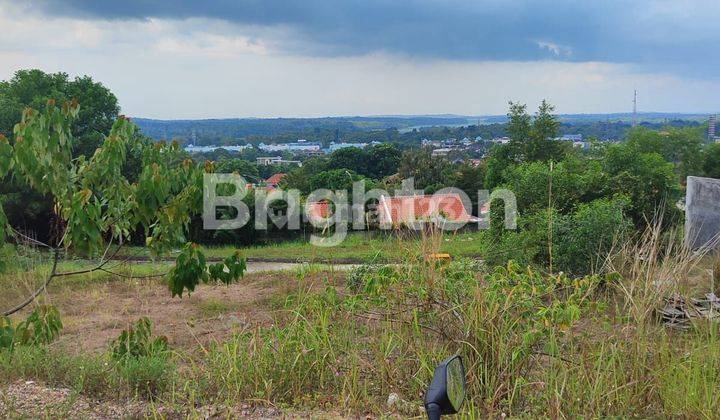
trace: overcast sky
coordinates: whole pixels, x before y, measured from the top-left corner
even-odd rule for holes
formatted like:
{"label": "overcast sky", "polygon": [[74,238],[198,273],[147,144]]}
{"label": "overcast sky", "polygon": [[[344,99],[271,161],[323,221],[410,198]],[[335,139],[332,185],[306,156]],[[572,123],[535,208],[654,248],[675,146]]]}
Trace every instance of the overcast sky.
{"label": "overcast sky", "polygon": [[147,0],[103,1],[32,1],[22,5],[0,0],[0,78],[8,80],[17,69],[34,67],[49,71],[64,71],[73,76],[87,74],[109,87],[118,97],[124,114],[153,118],[202,118],[455,113],[468,115],[505,114],[508,100],[527,102],[533,108],[544,97],[552,102],[560,113],[589,113],[630,112],[633,90],[637,88],[640,111],[720,112],[720,1],[716,0],[544,0],[263,0],[173,1]]}

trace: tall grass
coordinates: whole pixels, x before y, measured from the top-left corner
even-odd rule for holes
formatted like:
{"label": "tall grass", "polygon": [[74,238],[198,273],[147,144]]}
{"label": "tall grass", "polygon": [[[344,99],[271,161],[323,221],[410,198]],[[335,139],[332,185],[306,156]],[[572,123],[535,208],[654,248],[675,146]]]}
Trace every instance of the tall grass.
{"label": "tall grass", "polygon": [[604,271],[619,275],[615,284],[623,299],[623,307],[638,328],[645,328],[652,320],[655,310],[660,307],[663,299],[681,291],[682,286],[690,284],[689,275],[705,255],[706,250],[694,252],[680,240],[679,230],[675,229],[668,231],[662,230],[662,220],[658,220],[646,228],[639,237],[620,244],[613,249],[606,260]]}
{"label": "tall grass", "polygon": [[[246,404],[274,406],[290,410],[317,410],[350,415],[375,414],[422,415],[422,397],[436,364],[450,354],[460,353],[466,362],[468,393],[464,414],[478,418],[507,416],[565,418],[586,417],[715,417],[720,407],[720,350],[717,324],[703,323],[686,333],[668,331],[654,319],[654,312],[667,294],[684,291],[702,257],[678,246],[677,235],[653,226],[643,234],[613,248],[602,275],[573,278],[562,274],[552,275],[514,263],[492,268],[472,260],[443,261],[427,257],[441,249],[446,237],[432,230],[419,233],[422,239],[397,250],[405,255],[406,265],[366,265],[349,274],[347,284],[338,284],[330,272],[320,285],[315,267],[303,267],[295,272],[297,287],[279,304],[274,302],[273,324],[240,330],[231,338],[190,353],[174,352],[167,366],[179,366],[152,391],[155,399],[185,406]],[[108,395],[112,386],[139,394],[133,374],[154,371],[148,366],[127,372],[115,369],[107,380],[100,359],[67,359],[46,353],[16,352],[19,356],[0,355],[0,377],[39,377],[54,382],[68,381],[86,392]],[[389,407],[386,400],[391,392],[399,395],[401,401]],[[89,374],[79,374],[82,365]]]}

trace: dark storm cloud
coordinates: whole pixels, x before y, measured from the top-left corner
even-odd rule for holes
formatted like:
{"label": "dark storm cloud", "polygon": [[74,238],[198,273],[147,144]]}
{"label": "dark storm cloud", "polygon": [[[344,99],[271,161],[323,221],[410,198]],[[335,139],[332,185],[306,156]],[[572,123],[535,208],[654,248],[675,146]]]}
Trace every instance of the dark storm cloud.
{"label": "dark storm cloud", "polygon": [[49,0],[36,3],[45,13],[86,18],[121,19],[167,18],[178,19],[198,17],[213,18],[255,28],[276,27],[287,29],[295,39],[284,44],[296,52],[317,55],[353,55],[381,51],[419,57],[471,60],[525,60],[555,59],[571,61],[598,61],[632,63],[657,71],[680,71],[687,74],[717,75],[720,54],[707,53],[720,35],[720,30],[711,17],[719,12],[716,0],[673,2],[662,0],[557,0],[493,0],[489,1],[423,0],[245,0],[187,1],[129,0],[123,1]]}

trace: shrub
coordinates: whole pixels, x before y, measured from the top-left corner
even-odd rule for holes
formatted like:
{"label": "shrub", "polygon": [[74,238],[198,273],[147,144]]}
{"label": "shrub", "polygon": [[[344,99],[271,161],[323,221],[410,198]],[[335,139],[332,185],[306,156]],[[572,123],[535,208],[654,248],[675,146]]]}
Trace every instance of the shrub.
{"label": "shrub", "polygon": [[111,345],[111,354],[114,359],[123,363],[131,359],[165,354],[168,350],[167,343],[167,338],[163,336],[159,337],[153,337],[152,330],[152,322],[146,317],[141,317],[134,326],[131,326],[121,332],[120,336]]}
{"label": "shrub", "polygon": [[166,336],[153,337],[152,323],[146,316],[139,319],[135,325],[123,330],[118,338],[111,343],[110,357],[117,362],[116,367],[118,373],[129,389],[145,396],[151,397],[156,395],[168,386],[176,368],[169,359],[169,352]]}
{"label": "shrub", "polygon": [[55,340],[63,327],[58,311],[55,307],[47,305],[40,305],[23,321],[14,326],[11,320],[7,317],[0,318],[0,348],[6,348],[11,350],[16,346],[27,345],[27,346],[47,344]]}
{"label": "shrub", "polygon": [[562,271],[574,275],[583,275],[597,271],[609,253],[614,243],[621,242],[632,229],[632,224],[629,218],[624,215],[628,202],[626,198],[619,197],[612,199],[599,199],[586,204],[580,204],[574,212],[567,214],[561,214],[556,211],[552,211],[552,238],[548,234],[551,213],[546,210],[540,211],[520,219],[519,224],[519,232],[505,231],[489,249],[485,259],[490,266],[504,265],[512,259],[522,265],[535,265],[545,268],[550,267],[550,257],[549,240],[552,240],[552,263],[553,271]]}
{"label": "shrub", "polygon": [[557,250],[554,263],[558,269],[575,274],[584,274],[595,271],[603,263],[614,243],[623,241],[625,236],[629,233],[632,226],[630,221],[623,212],[627,205],[627,199],[599,199],[587,204],[581,204],[575,212],[568,218],[560,219],[557,228],[555,245]]}

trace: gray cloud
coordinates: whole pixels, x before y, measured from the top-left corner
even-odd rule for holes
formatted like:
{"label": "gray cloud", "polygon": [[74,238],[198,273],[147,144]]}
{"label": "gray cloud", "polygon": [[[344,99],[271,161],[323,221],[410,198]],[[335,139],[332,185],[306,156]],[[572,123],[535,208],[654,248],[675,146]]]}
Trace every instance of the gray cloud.
{"label": "gray cloud", "polygon": [[638,64],[654,71],[680,72],[688,75],[717,76],[720,54],[707,53],[720,36],[720,25],[713,24],[712,16],[718,16],[720,3],[715,0],[700,0],[680,2],[661,0],[615,0],[593,1],[563,0],[464,0],[238,0],[192,1],[128,0],[124,1],[64,0],[41,0],[32,3],[44,13],[93,19],[139,19],[154,18],[183,19],[197,17],[220,19],[262,32],[263,28],[282,28],[290,39],[283,44],[289,52],[317,56],[348,56],[381,51],[414,57],[480,61],[484,60],[521,61],[534,60],[597,61]]}

